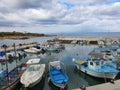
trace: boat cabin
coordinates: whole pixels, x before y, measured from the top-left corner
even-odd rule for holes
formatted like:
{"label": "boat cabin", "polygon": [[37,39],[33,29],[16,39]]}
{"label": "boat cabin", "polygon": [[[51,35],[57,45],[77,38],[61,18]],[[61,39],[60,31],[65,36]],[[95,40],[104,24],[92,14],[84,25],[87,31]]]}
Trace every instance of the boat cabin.
{"label": "boat cabin", "polygon": [[38,71],[40,69],[40,65],[29,65],[27,69],[28,73],[29,72],[33,71],[31,72],[35,71]]}
{"label": "boat cabin", "polygon": [[102,65],[102,62],[98,61],[94,61],[90,60],[89,62],[88,60],[88,67],[93,70],[100,69],[101,69]]}
{"label": "boat cabin", "polygon": [[40,59],[39,58],[37,59],[32,59],[28,60],[26,64],[29,65],[35,64],[39,64],[40,63]]}

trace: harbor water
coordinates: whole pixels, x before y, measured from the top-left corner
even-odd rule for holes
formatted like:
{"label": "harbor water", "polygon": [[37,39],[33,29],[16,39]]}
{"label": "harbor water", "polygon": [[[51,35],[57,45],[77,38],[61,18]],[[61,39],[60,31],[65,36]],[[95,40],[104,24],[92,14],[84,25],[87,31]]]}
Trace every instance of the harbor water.
{"label": "harbor water", "polygon": [[[66,89],[66,90],[70,90],[72,89],[81,87],[82,85],[89,86],[95,85],[106,82],[104,80],[104,79],[95,78],[91,76],[85,74],[79,71],[74,70],[74,62],[72,60],[73,58],[82,59],[80,58],[85,58],[87,57],[89,52],[93,50],[93,49],[97,47],[98,46],[93,45],[87,46],[89,45],[85,46],[78,45],[72,44],[65,44],[65,49],[58,52],[49,52],[42,54],[28,54],[28,56],[24,59],[20,60],[19,63],[25,62],[29,59],[34,58],[39,58],[41,59],[41,63],[47,64],[46,65],[46,72],[47,74],[48,69],[48,64],[50,61],[54,61],[58,60],[62,62],[63,64],[63,66],[62,67],[66,74],[68,75],[69,79]],[[27,90],[58,90],[60,89],[50,83],[48,83],[48,78],[46,73],[42,79],[40,83],[39,83],[35,86]],[[10,43],[8,42],[9,40],[5,41],[5,39],[3,43],[3,41],[0,41],[0,45],[4,44],[12,44],[12,42],[15,42],[17,45],[20,41],[20,43],[27,42],[31,42],[38,41],[36,42],[41,42],[45,41],[44,42],[49,39],[52,39],[48,37],[46,38],[40,38],[28,39],[21,41],[23,40],[18,41],[20,40],[14,41],[16,40],[10,40]],[[14,90],[24,90],[23,86],[19,83],[15,88]],[[15,62],[11,62],[13,63],[9,64],[9,69],[13,69],[15,65]]]}

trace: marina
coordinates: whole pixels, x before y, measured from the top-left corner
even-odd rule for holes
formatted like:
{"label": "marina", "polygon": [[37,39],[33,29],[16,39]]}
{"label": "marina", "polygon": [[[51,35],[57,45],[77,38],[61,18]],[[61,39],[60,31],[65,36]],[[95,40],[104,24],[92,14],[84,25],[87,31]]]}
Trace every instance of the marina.
{"label": "marina", "polygon": [[[26,62],[30,59],[39,58],[41,60],[41,64],[45,64],[46,66],[45,73],[39,83],[34,86],[30,88],[27,89],[30,90],[48,90],[60,90],[60,88],[56,86],[52,83],[50,82],[49,84],[48,80],[49,62],[58,61],[62,62],[63,63],[63,67],[62,68],[64,72],[65,72],[69,79],[67,83],[67,86],[63,89],[66,90],[70,90],[79,88],[78,90],[81,88],[79,87],[85,86],[87,88],[91,87],[95,85],[101,84],[105,85],[102,83],[110,82],[110,80],[107,80],[107,77],[102,78],[102,79],[94,77],[95,76],[87,75],[87,74],[80,71],[78,71],[74,69],[74,65],[73,58],[77,59],[81,60],[80,59],[88,57],[89,53],[95,49],[100,47],[97,45],[88,45],[72,44],[64,44],[65,48],[58,51],[46,51],[44,54],[40,53],[35,53],[37,54],[31,53],[27,53],[27,56],[19,61],[17,62],[20,64],[24,62]],[[13,90],[23,90],[26,88],[19,82],[15,87]],[[9,63],[8,67],[10,71],[15,66],[15,62],[11,62],[13,63]],[[43,37],[44,41],[44,42],[51,39],[51,38],[47,37],[46,40]],[[44,43],[40,41],[35,44]],[[26,39],[26,42],[29,42],[30,39]],[[34,38],[37,40],[41,39],[43,38]],[[116,79],[120,78],[119,77],[118,75]],[[97,89],[92,89],[95,90]]]}
{"label": "marina", "polygon": [[120,9],[120,0],[0,0],[0,90],[120,90]]}

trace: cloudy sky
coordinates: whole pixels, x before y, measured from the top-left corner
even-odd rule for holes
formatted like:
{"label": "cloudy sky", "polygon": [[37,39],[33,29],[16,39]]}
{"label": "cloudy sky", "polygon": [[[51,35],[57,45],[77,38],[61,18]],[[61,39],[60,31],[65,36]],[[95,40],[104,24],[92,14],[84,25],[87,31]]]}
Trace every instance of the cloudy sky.
{"label": "cloudy sky", "polygon": [[53,33],[72,32],[109,32],[120,32],[120,0],[0,0],[0,31],[18,31],[29,32],[48,33]]}

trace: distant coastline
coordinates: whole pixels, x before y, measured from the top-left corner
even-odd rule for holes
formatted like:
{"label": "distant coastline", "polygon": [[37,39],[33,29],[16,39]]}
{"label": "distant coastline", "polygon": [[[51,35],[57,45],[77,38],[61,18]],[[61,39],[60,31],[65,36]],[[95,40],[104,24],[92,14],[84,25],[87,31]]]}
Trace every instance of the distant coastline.
{"label": "distant coastline", "polygon": [[26,33],[18,32],[12,31],[14,32],[0,32],[0,39],[27,39],[35,37],[43,37],[56,36],[54,35],[43,34],[35,33]]}
{"label": "distant coastline", "polygon": [[[120,32],[74,32],[70,33],[72,32],[69,32],[65,33],[59,33],[58,35],[65,37],[104,37],[108,38],[113,37],[120,37]],[[57,35],[57,34],[56,33],[56,35]]]}

